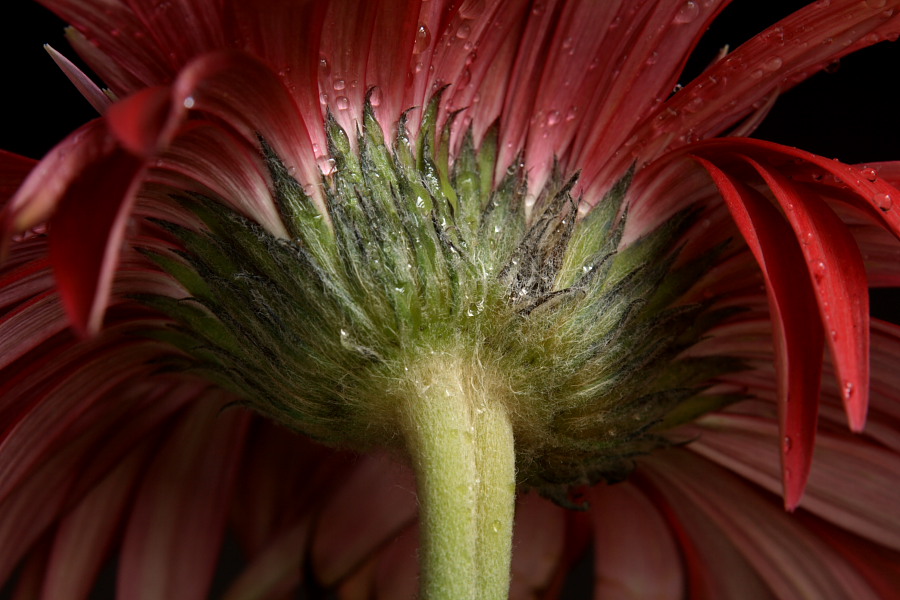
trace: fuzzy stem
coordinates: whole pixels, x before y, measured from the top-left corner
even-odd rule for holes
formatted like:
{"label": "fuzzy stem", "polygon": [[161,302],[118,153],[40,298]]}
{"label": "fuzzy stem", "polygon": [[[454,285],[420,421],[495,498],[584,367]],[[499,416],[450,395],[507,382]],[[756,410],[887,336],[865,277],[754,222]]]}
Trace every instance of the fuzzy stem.
{"label": "fuzzy stem", "polygon": [[416,471],[422,532],[422,598],[426,600],[501,600],[508,596],[512,527],[515,493],[515,472],[512,428],[504,406],[489,398],[483,378],[472,373],[453,361],[446,361],[421,371],[406,405],[406,441]]}

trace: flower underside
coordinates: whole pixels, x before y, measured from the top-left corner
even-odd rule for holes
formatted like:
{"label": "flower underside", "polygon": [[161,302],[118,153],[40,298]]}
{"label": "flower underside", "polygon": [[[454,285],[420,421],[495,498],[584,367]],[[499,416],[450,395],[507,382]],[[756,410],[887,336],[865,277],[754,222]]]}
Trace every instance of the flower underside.
{"label": "flower underside", "polygon": [[260,145],[273,182],[273,194],[291,239],[278,239],[220,203],[197,196],[178,200],[205,223],[204,231],[160,221],[184,246],[170,254],[144,251],[188,290],[189,298],[141,297],[178,323],[166,332],[153,332],[181,350],[169,367],[197,371],[238,394],[254,410],[327,444],[356,448],[401,447],[400,415],[409,398],[422,396],[422,383],[413,376],[425,364],[463,364],[464,377],[507,411],[515,434],[517,482],[568,505],[571,486],[625,478],[635,457],[668,443],[663,431],[738,398],[702,394],[713,377],[743,368],[739,360],[727,357],[684,357],[682,353],[733,311],[678,300],[721,257],[722,247],[695,261],[678,263],[677,245],[694,216],[687,210],[626,248],[619,248],[626,217],[621,205],[630,177],[624,178],[593,211],[577,219],[578,200],[570,193],[577,176],[554,175],[527,212],[524,165],[514,164],[495,188],[496,136],[489,133],[477,150],[470,133],[451,166],[447,150],[451,125],[436,131],[439,94],[429,103],[416,144],[411,143],[402,119],[392,146],[388,146],[368,104],[355,149],[334,118],[325,123],[335,171],[324,177],[324,214],[263,139]]}

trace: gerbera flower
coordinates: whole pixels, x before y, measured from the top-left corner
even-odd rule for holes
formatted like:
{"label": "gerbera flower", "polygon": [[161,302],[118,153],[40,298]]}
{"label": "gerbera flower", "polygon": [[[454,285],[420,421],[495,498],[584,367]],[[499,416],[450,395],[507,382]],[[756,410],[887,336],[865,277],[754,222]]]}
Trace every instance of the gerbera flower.
{"label": "gerbera flower", "polygon": [[798,149],[748,138],[781,92],[851,51],[900,35],[899,0],[830,0],[809,5],[710,64],[693,82],[675,85],[689,54],[726,1],[568,2],[493,1],[256,2],[42,0],[72,26],[68,40],[101,81],[99,85],[54,49],[50,54],[101,116],[79,128],[39,162],[3,153],[0,186],[5,198],[0,333],[0,577],[28,596],[87,598],[109,556],[117,556],[117,594],[128,599],[207,597],[224,540],[235,540],[246,563],[223,592],[227,598],[280,598],[299,588],[347,597],[493,598],[558,596],[574,563],[591,556],[598,597],[890,597],[900,581],[897,355],[900,329],[869,317],[868,288],[898,283],[898,164],[846,165]]}

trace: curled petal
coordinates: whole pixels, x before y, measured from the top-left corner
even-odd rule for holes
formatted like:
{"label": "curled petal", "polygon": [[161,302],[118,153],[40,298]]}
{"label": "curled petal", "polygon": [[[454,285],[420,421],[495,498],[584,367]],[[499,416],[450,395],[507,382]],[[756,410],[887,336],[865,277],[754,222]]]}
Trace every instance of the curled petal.
{"label": "curled petal", "polygon": [[816,427],[824,337],[819,319],[807,309],[816,302],[811,283],[805,275],[807,268],[801,250],[785,220],[769,202],[704,158],[695,157],[710,174],[718,187],[737,225],[764,274],[774,328],[779,413],[782,436],[782,476],[786,509],[792,510],[797,506],[803,493],[811,464]]}

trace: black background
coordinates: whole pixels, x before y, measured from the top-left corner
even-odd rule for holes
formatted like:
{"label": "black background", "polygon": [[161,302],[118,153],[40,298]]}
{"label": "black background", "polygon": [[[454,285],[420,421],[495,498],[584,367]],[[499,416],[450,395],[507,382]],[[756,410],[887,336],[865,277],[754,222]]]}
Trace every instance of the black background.
{"label": "black background", "polygon": [[[880,44],[849,57],[784,94],[755,136],[795,146],[850,163],[900,159],[900,115],[894,83],[900,64],[900,44]],[[37,158],[72,130],[97,115],[55,66],[41,46],[48,42],[72,59],[73,54],[63,36],[64,23],[38,5],[27,0],[5,0],[0,7],[0,82],[0,148]],[[734,47],[805,3],[800,1],[761,2],[738,0],[724,12],[704,39],[688,66],[684,82],[701,70],[726,43]],[[895,290],[873,293],[873,313],[898,322],[900,295]],[[567,591],[566,597],[589,598],[589,571],[585,567]]]}

